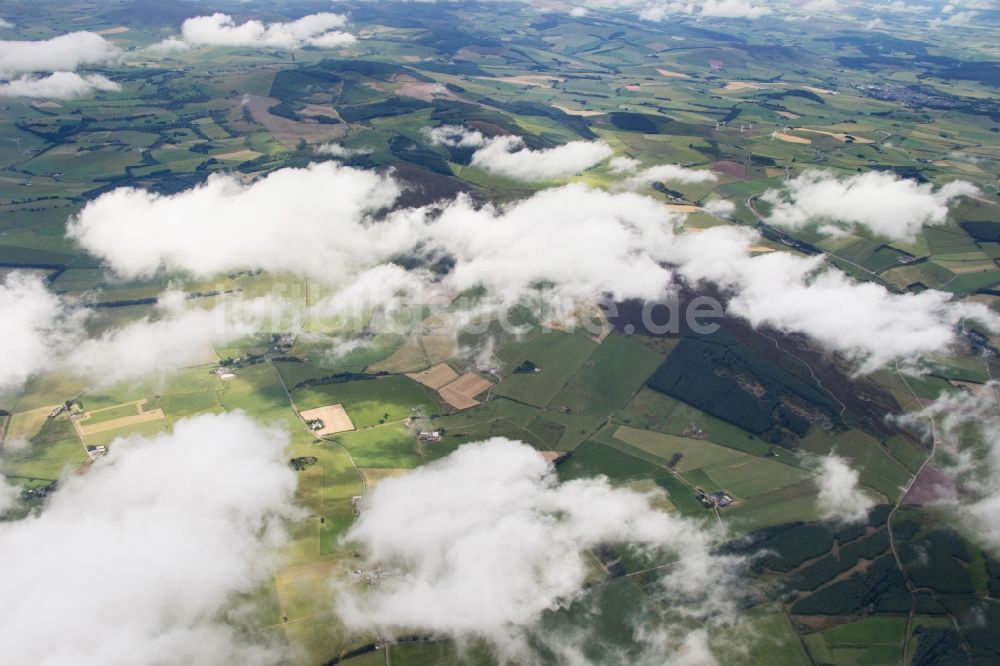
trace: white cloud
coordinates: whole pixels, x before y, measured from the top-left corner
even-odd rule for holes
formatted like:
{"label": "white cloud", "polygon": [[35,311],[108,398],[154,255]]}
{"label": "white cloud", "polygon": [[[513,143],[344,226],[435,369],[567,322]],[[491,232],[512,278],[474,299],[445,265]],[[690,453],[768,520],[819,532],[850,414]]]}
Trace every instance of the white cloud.
{"label": "white cloud", "polygon": [[120,381],[152,376],[214,359],[213,348],[259,332],[281,332],[279,326],[284,319],[281,304],[269,298],[247,299],[230,298],[211,309],[171,307],[159,318],[144,318],[110,330],[97,337],[82,340],[64,357],[63,368],[80,376],[89,378],[97,386],[111,385]]}
{"label": "white cloud", "polygon": [[371,154],[372,150],[368,148],[350,148],[341,144],[329,142],[321,145],[316,148],[316,153],[324,155],[328,155],[336,159],[347,159],[356,156]]}
{"label": "white cloud", "polygon": [[839,10],[840,6],[838,0],[811,0],[803,5],[802,10],[809,12],[834,12]]}
{"label": "white cloud", "polygon": [[735,562],[711,554],[712,538],[699,524],[653,508],[654,496],[612,487],[603,477],[559,483],[550,465],[530,446],[497,437],[485,442],[466,445],[442,460],[380,483],[365,499],[360,517],[344,538],[363,547],[370,561],[400,574],[383,578],[373,591],[341,586],[336,609],[341,620],[355,630],[375,629],[390,634],[418,630],[463,637],[482,637],[492,642],[505,657],[521,664],[530,659],[520,638],[535,625],[546,611],[567,606],[583,597],[588,571],[586,551],[604,543],[617,543],[677,558],[664,580],[664,603],[675,603],[706,622],[716,613],[728,617],[733,612],[729,572]]}
{"label": "white cloud", "polygon": [[480,132],[455,125],[444,125],[435,128],[426,127],[421,130],[424,135],[433,145],[443,145],[453,147],[482,147],[488,139]]}
{"label": "white cloud", "polygon": [[[6,557],[0,572],[0,637],[7,662],[25,664],[117,665],[164,662],[203,665],[223,663],[273,664],[280,655],[227,624],[238,595],[245,595],[270,579],[278,548],[285,541],[280,522],[297,514],[291,502],[297,481],[282,455],[287,435],[258,426],[242,412],[180,421],[172,434],[115,440],[108,456],[96,462],[87,475],[68,477],[40,512],[15,522],[0,523],[0,546]],[[113,628],[113,640],[100,628]]]}
{"label": "white cloud", "polygon": [[474,153],[471,161],[473,165],[494,173],[518,180],[530,182],[548,180],[580,173],[594,166],[614,153],[604,141],[575,141],[548,149],[533,150],[525,147],[523,139],[513,136],[503,136],[488,139],[485,144]]}
{"label": "white cloud", "polygon": [[180,39],[172,37],[156,46],[159,50],[170,50],[201,46],[232,46],[263,47],[294,50],[309,46],[317,48],[339,48],[356,43],[356,38],[351,34],[337,29],[346,26],[347,18],[343,15],[325,12],[305,16],[295,21],[266,24],[258,20],[251,20],[237,25],[232,16],[220,13],[190,18],[183,22]]}
{"label": "white cloud", "polygon": [[513,179],[531,182],[578,174],[594,166],[612,155],[614,151],[603,141],[575,141],[548,149],[534,150],[526,147],[522,138],[508,135],[487,138],[480,132],[457,126],[448,125],[434,128],[425,128],[424,133],[432,144],[460,147],[477,147],[470,164]]}
{"label": "white cloud", "polygon": [[686,168],[679,165],[669,164],[655,165],[641,170],[639,161],[629,157],[616,157],[609,162],[612,173],[621,174],[631,174],[623,184],[631,190],[650,185],[655,182],[661,181],[690,184],[714,182],[719,178],[711,171]]}
{"label": "white cloud", "polygon": [[7,514],[16,509],[20,503],[20,490],[17,486],[10,483],[2,473],[2,469],[0,469],[0,519],[4,518]]}
{"label": "white cloud", "polygon": [[960,11],[952,14],[946,19],[937,18],[930,21],[929,24],[931,28],[939,28],[943,26],[952,27],[964,27],[970,25],[979,13],[972,11]]}
{"label": "white cloud", "polygon": [[468,198],[461,198],[446,206],[428,224],[427,238],[455,259],[455,267],[442,283],[461,292],[479,284],[506,302],[513,301],[539,283],[554,283],[556,296],[591,302],[607,292],[618,298],[643,298],[652,300],[663,296],[671,280],[671,272],[662,266],[673,238],[673,224],[677,219],[657,200],[629,193],[613,194],[575,184],[541,191],[530,198],[502,209],[489,206],[476,208]]}
{"label": "white cloud", "polygon": [[96,33],[88,32],[73,32],[47,40],[31,41],[8,41],[0,40],[0,74],[8,78],[19,73],[65,71],[72,71],[83,65],[91,65],[106,62],[117,56],[119,51],[115,46]]}
{"label": "white cloud", "polygon": [[749,0],[707,0],[702,6],[700,14],[706,17],[739,18],[756,19],[771,14],[772,10],[764,6],[752,4]]}
{"label": "white cloud", "polygon": [[936,435],[938,452],[933,463],[956,478],[959,496],[943,498],[939,502],[949,508],[967,529],[967,533],[989,549],[996,556],[1000,556],[1000,527],[996,519],[1000,506],[1000,383],[992,380],[974,392],[957,391],[943,394],[935,401],[919,411],[898,419],[902,423],[918,427],[926,427],[930,419],[934,419],[935,427],[928,435]]}
{"label": "white cloud", "polygon": [[32,274],[15,272],[8,275],[0,284],[0,356],[4,359],[0,372],[0,393],[19,387],[30,377],[43,370],[53,367],[59,355],[75,341],[82,331],[83,311],[67,311],[59,298],[50,292],[40,278]]}
{"label": "white cloud", "polygon": [[588,10],[586,7],[578,6],[574,6],[569,12],[570,16],[579,18],[584,17],[588,15]]}
{"label": "white cloud", "polygon": [[705,212],[711,215],[723,218],[729,218],[735,212],[736,206],[734,203],[726,199],[712,199],[705,203],[702,207]]}
{"label": "white cloud", "polygon": [[814,478],[819,490],[816,500],[820,516],[823,520],[841,523],[851,523],[865,521],[869,511],[874,505],[874,501],[859,487],[859,472],[852,468],[846,459],[832,453],[817,460],[815,464],[815,470],[818,475]]}
{"label": "white cloud", "polygon": [[[105,259],[114,270],[129,277],[148,276],[160,270],[188,272],[203,277],[235,270],[257,269],[306,275],[358,298],[379,293],[393,305],[443,292],[459,293],[478,286],[488,290],[484,305],[510,304],[528,296],[564,310],[605,296],[657,300],[671,288],[673,273],[664,264],[676,264],[685,279],[714,281],[732,294],[729,311],[753,323],[806,334],[827,349],[840,352],[867,371],[897,360],[912,361],[927,353],[944,350],[954,341],[954,326],[968,317],[1000,329],[1000,318],[980,304],[954,302],[943,292],[896,295],[875,284],[859,284],[837,270],[824,270],[821,258],[804,259],[782,251],[751,258],[749,247],[759,239],[752,233],[729,226],[677,237],[673,226],[681,220],[653,198],[590,189],[580,184],[545,190],[523,201],[500,207],[475,205],[467,197],[418,209],[401,209],[377,220],[368,214],[392,203],[399,189],[392,179],[326,162],[303,169],[282,169],[247,186],[228,176],[213,176],[205,185],[167,197],[129,189],[115,190],[90,203],[70,225],[70,234],[91,253]],[[433,284],[428,271],[377,270],[393,258],[406,255],[454,261],[453,269]],[[916,192],[932,201],[949,197],[948,186],[937,192]],[[861,201],[852,215],[868,221]],[[286,233],[293,219],[298,233]],[[327,302],[321,310],[339,311]]]}
{"label": "white cloud", "polygon": [[964,319],[974,319],[1000,331],[1000,317],[982,304],[952,301],[952,294],[930,290],[919,293],[894,294],[877,284],[856,282],[840,271],[826,266],[821,257],[803,258],[784,252],[776,252],[750,257],[749,246],[759,239],[752,231],[734,227],[717,227],[695,234],[685,234],[671,250],[678,272],[690,281],[710,280],[733,293],[726,313],[746,318],[754,327],[767,326],[806,334],[826,349],[838,352],[861,364],[861,371],[868,372],[898,360],[912,362],[929,353],[946,350],[955,340],[955,327]]}
{"label": "white cloud", "polygon": [[787,182],[782,188],[770,190],[761,197],[774,206],[768,222],[794,230],[813,223],[825,223],[846,230],[861,226],[883,237],[898,240],[912,240],[924,226],[943,224],[947,219],[949,202],[960,196],[976,196],[980,191],[973,185],[965,181],[953,181],[937,189],[930,185],[880,172],[872,172],[841,178],[830,172],[810,170]]}
{"label": "white cloud", "polygon": [[375,223],[366,216],[391,204],[399,194],[399,186],[390,178],[327,161],[299,169],[280,169],[246,186],[236,176],[213,174],[205,184],[173,195],[161,195],[130,188],[120,188],[91,201],[69,225],[68,234],[85,249],[108,262],[111,268],[124,277],[150,276],[163,269],[208,277],[221,273],[256,268],[307,275],[336,281],[383,262],[412,245],[413,233],[403,225]]}
{"label": "white cloud", "polygon": [[0,18],[0,29],[6,29],[13,28],[14,24],[4,19]]}
{"label": "white cloud", "polygon": [[23,75],[17,79],[0,83],[0,97],[21,97],[68,100],[88,95],[95,91],[121,91],[121,86],[102,75],[86,75],[82,76],[73,72],[56,72],[43,77],[38,77]]}

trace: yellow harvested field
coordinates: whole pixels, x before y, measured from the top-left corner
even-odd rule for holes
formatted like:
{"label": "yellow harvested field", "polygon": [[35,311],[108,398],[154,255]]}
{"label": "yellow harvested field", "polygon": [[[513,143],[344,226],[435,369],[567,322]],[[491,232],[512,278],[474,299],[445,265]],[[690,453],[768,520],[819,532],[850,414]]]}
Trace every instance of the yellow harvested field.
{"label": "yellow harvested field", "polygon": [[730,91],[757,90],[763,88],[765,85],[754,83],[736,81],[732,81],[727,83],[723,90]]}
{"label": "yellow harvested field", "polygon": [[847,142],[849,138],[853,137],[853,142],[857,144],[870,144],[875,142],[872,140],[863,138],[856,135],[849,135],[845,133],[837,133],[826,131],[807,128],[796,128],[796,131],[805,132],[824,135],[832,137],[842,142]]}
{"label": "yellow harvested field", "polygon": [[695,205],[689,204],[666,204],[666,208],[672,212],[685,213],[695,213],[701,211],[700,207]]}
{"label": "yellow harvested field", "polygon": [[307,421],[320,420],[323,424],[323,428],[312,432],[319,436],[326,436],[343,432],[351,431],[355,429],[351,420],[341,404],[335,404],[301,411],[300,416]]}
{"label": "yellow harvested field", "polygon": [[15,413],[10,417],[5,438],[9,440],[18,439],[29,439],[38,433],[46,421],[50,412],[59,405],[51,405],[27,411]]}
{"label": "yellow harvested field", "polygon": [[98,31],[96,31],[96,34],[101,35],[112,35],[125,33],[130,31],[130,27],[120,26],[110,28]]}
{"label": "yellow harvested field", "polygon": [[802,116],[793,112],[787,111],[776,111],[776,114],[784,118],[789,119],[798,119],[802,117]]}
{"label": "yellow harvested field", "polygon": [[748,248],[751,253],[767,253],[774,252],[776,249],[761,245],[755,245]]}
{"label": "yellow harvested field", "polygon": [[439,390],[440,396],[449,404],[459,410],[463,410],[478,405],[479,401],[474,398],[487,390],[492,386],[492,382],[484,379],[473,373],[467,373]]}
{"label": "yellow harvested field", "polygon": [[561,82],[566,81],[564,77],[545,75],[521,75],[517,76],[494,77],[482,76],[474,77],[483,80],[494,81],[531,86],[546,87],[555,82]]}
{"label": "yellow harvested field", "polygon": [[443,387],[459,378],[458,373],[445,363],[440,363],[425,370],[414,373],[407,373],[407,376],[429,388],[437,390]]}
{"label": "yellow harvested field", "polygon": [[780,140],[792,143],[803,144],[811,144],[812,140],[802,137],[800,137],[782,132],[776,132],[771,135]]}
{"label": "yellow harvested field", "polygon": [[839,94],[838,92],[812,86],[804,85],[798,85],[788,82],[759,82],[737,81],[729,81],[722,90],[727,91],[733,91],[752,90],[777,87],[782,88],[800,88],[816,94],[829,95],[835,95]]}
{"label": "yellow harvested field", "polygon": [[[82,438],[87,436],[148,422],[164,419],[165,415],[162,409],[158,408],[147,411],[143,410],[147,399],[142,399],[133,403],[127,403],[86,413],[80,418],[75,421],[76,429]],[[134,404],[137,414],[100,422],[89,426],[84,424],[94,414],[109,410],[115,409]]]}
{"label": "yellow harvested field", "polygon": [[672,78],[691,78],[686,74],[660,68],[656,68],[656,71],[661,75],[665,77]]}
{"label": "yellow harvested field", "polygon": [[245,149],[237,151],[215,155],[216,159],[231,161],[247,161],[259,157],[262,153],[248,149]]}
{"label": "yellow harvested field", "polygon": [[552,104],[553,107],[558,109],[569,115],[584,117],[603,115],[607,112],[602,111],[574,109],[560,104]]}

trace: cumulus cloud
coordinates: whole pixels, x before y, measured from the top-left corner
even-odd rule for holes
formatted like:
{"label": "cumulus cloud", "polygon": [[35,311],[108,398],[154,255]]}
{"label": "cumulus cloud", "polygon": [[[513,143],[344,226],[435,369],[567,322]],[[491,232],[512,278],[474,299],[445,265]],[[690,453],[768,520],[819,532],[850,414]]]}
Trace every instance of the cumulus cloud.
{"label": "cumulus cloud", "polygon": [[557,178],[581,173],[611,156],[613,152],[608,144],[601,140],[589,141],[575,141],[548,149],[534,150],[526,147],[522,138],[510,135],[487,138],[482,133],[455,126],[443,126],[425,130],[425,134],[432,143],[451,146],[478,148],[471,158],[472,165],[509,178],[530,182]]}
{"label": "cumulus cloud", "polygon": [[[527,199],[504,206],[478,206],[466,197],[417,209],[400,209],[376,220],[371,213],[392,203],[400,189],[391,178],[326,162],[303,169],[282,169],[247,186],[230,176],[213,175],[206,184],[168,197],[132,189],[115,190],[90,203],[69,226],[69,233],[92,254],[104,258],[115,271],[129,277],[150,276],[162,270],[187,272],[202,277],[236,270],[259,269],[311,276],[338,289],[377,293],[380,278],[393,288],[392,302],[484,287],[492,304],[512,304],[526,296],[566,306],[599,300],[604,296],[656,300],[672,289],[671,263],[689,281],[709,280],[731,293],[729,313],[747,318],[752,324],[805,333],[827,348],[861,364],[864,371],[947,348],[954,340],[954,327],[966,318],[1000,329],[999,317],[981,304],[952,302],[951,295],[936,291],[896,295],[879,285],[858,283],[839,271],[825,268],[821,258],[802,258],[781,251],[751,258],[750,247],[759,240],[753,233],[730,226],[677,237],[673,228],[682,220],[656,200],[631,193],[608,193],[578,184],[545,190]],[[424,259],[427,266],[443,258],[452,266],[446,274],[435,277],[426,270],[377,272],[400,255]],[[924,196],[948,197],[945,189]],[[855,219],[867,219],[860,206]],[[293,220],[298,233],[286,233]]]}
{"label": "cumulus cloud", "polygon": [[769,326],[782,330],[804,333],[827,349],[838,352],[859,363],[861,372],[868,372],[898,360],[911,362],[926,354],[947,349],[955,341],[955,328],[965,319],[975,319],[995,330],[1000,330],[1000,316],[981,304],[952,301],[952,294],[931,290],[918,293],[894,294],[877,284],[856,282],[840,271],[826,266],[821,257],[803,258],[782,251],[751,257],[748,247],[759,239],[754,232],[734,227],[717,227],[695,234],[686,235],[675,246],[673,254],[680,274],[692,282],[709,280],[732,293],[726,313],[746,318],[754,327]]}
{"label": "cumulus cloud", "polygon": [[809,12],[834,12],[839,10],[840,6],[838,0],[811,0],[803,5],[802,10]]}
{"label": "cumulus cloud", "polygon": [[0,473],[0,518],[2,518],[14,510],[19,506],[20,496],[20,489],[16,486],[10,483],[2,473]]}
{"label": "cumulus cloud", "polygon": [[379,484],[365,499],[360,517],[344,538],[366,550],[370,564],[396,574],[381,579],[373,591],[343,585],[338,593],[337,614],[350,628],[395,634],[415,630],[487,639],[517,664],[532,660],[519,636],[538,622],[545,612],[568,606],[583,597],[588,572],[586,551],[603,544],[624,544],[641,550],[673,556],[676,560],[662,584],[664,603],[675,602],[704,619],[733,612],[731,590],[720,589],[735,561],[711,555],[713,538],[698,524],[653,508],[654,496],[613,487],[603,477],[559,483],[552,467],[530,446],[500,438],[461,447],[449,457]]}
{"label": "cumulus cloud", "polygon": [[814,479],[819,490],[816,500],[820,517],[824,520],[840,523],[851,523],[865,521],[869,511],[874,505],[874,501],[859,487],[859,472],[852,468],[846,459],[832,453],[815,461],[815,471],[817,475]]}
{"label": "cumulus cloud", "polygon": [[161,195],[139,189],[120,188],[91,201],[68,226],[68,234],[85,249],[108,262],[111,268],[124,277],[150,276],[162,269],[206,277],[232,271],[259,269],[308,275],[335,281],[385,261],[412,245],[412,232],[400,224],[389,225],[370,221],[368,215],[393,203],[401,190],[391,178],[328,161],[303,168],[278,170],[248,185],[231,175],[213,174],[203,185],[172,195]]}
{"label": "cumulus cloud", "polygon": [[609,164],[613,173],[620,174],[631,174],[624,182],[625,186],[631,189],[636,189],[661,181],[688,184],[704,183],[717,181],[718,177],[712,172],[705,170],[692,169],[672,164],[655,165],[644,169],[640,168],[640,162],[632,158],[622,157],[615,157]]}
{"label": "cumulus cloud", "polygon": [[110,330],[98,336],[81,340],[65,357],[62,365],[66,370],[90,379],[98,386],[110,385],[122,381],[146,377],[214,359],[213,347],[261,332],[280,332],[279,324],[284,321],[283,304],[269,298],[247,299],[230,298],[211,309],[188,308],[183,305],[164,306],[158,318],[147,317]]}
{"label": "cumulus cloud", "polygon": [[538,283],[552,283],[560,297],[591,302],[607,292],[618,298],[642,298],[652,300],[663,296],[671,281],[671,272],[662,266],[673,238],[673,223],[680,220],[654,199],[629,193],[612,194],[577,184],[541,191],[530,198],[506,207],[476,206],[464,196],[440,210],[428,223],[427,237],[456,261],[454,267],[442,283],[459,291],[481,285],[510,302]]}
{"label": "cumulus cloud", "polygon": [[943,26],[952,27],[964,27],[970,25],[979,13],[972,11],[960,11],[952,13],[945,19],[938,18],[934,19],[929,22],[930,27],[935,28],[939,28]]}
{"label": "cumulus cloud", "polygon": [[47,76],[39,77],[25,75],[13,80],[0,83],[0,97],[22,97],[67,100],[85,96],[97,91],[121,91],[121,86],[102,75],[82,75],[72,72],[55,72]]}
{"label": "cumulus cloud", "polygon": [[947,220],[949,202],[960,196],[976,196],[980,191],[967,181],[953,181],[937,189],[930,185],[880,172],[870,172],[843,178],[829,172],[810,170],[787,182],[782,188],[770,190],[761,197],[774,206],[768,221],[781,226],[796,229],[815,222],[835,228],[850,230],[857,226],[863,227],[881,236],[896,240],[912,240],[924,226],[942,224]]}
{"label": "cumulus cloud", "polygon": [[453,147],[459,147],[476,148],[481,147],[486,143],[487,139],[481,132],[456,125],[445,125],[436,127],[425,127],[422,131],[425,137],[434,145],[443,145]]}
{"label": "cumulus cloud", "polygon": [[29,378],[39,372],[53,367],[58,357],[81,335],[84,312],[67,310],[59,298],[50,292],[40,278],[28,273],[15,272],[8,275],[0,285],[0,355],[4,359],[0,374],[0,393],[19,387]]}
{"label": "cumulus cloud", "polygon": [[[0,545],[6,557],[0,573],[0,634],[6,659],[13,663],[103,665],[170,662],[196,664],[241,663],[272,664],[280,657],[273,649],[255,643],[229,624],[238,595],[245,595],[270,578],[279,546],[285,542],[281,522],[297,514],[292,502],[297,480],[282,456],[287,435],[257,425],[243,413],[234,413],[179,421],[173,433],[147,438],[136,436],[112,442],[109,455],[97,462],[86,475],[66,478],[41,512],[14,522],[0,523]],[[113,627],[114,641],[99,628]]]}
{"label": "cumulus cloud", "polygon": [[335,159],[347,159],[357,156],[371,154],[372,150],[368,148],[350,148],[340,144],[331,142],[320,145],[315,149],[318,154],[331,156]]}
{"label": "cumulus cloud", "polygon": [[290,311],[290,303],[268,297],[251,299],[225,298],[211,310],[188,306],[181,293],[169,291],[162,297],[158,313],[108,330],[95,337],[88,337],[83,325],[89,318],[96,319],[91,310],[79,304],[65,302],[50,292],[39,278],[29,274],[13,273],[0,285],[0,351],[6,360],[0,375],[0,394],[17,389],[32,377],[48,371],[59,370],[90,379],[96,387],[175,370],[213,358],[213,346],[227,343],[252,334],[283,332],[301,322],[301,314]]}
{"label": "cumulus cloud", "polygon": [[967,529],[968,533],[996,556],[1000,556],[1000,527],[996,520],[1000,505],[1000,383],[991,381],[972,392],[956,391],[943,394],[931,404],[916,412],[897,419],[901,423],[925,430],[937,449],[933,462],[956,479],[960,495],[940,500]]}
{"label": "cumulus cloud", "polygon": [[309,46],[317,48],[340,48],[355,43],[356,39],[352,34],[339,30],[346,25],[347,20],[344,15],[326,12],[304,16],[296,21],[267,23],[257,20],[251,20],[238,25],[232,16],[220,13],[186,19],[182,25],[180,38],[173,37],[156,46],[161,50],[182,49],[201,46],[230,46],[263,47],[293,50]]}
{"label": "cumulus cloud", "polygon": [[706,0],[701,9],[700,15],[707,17],[740,18],[756,19],[771,14],[772,10],[764,6],[754,4],[748,0]]}
{"label": "cumulus cloud", "polygon": [[614,154],[609,145],[602,141],[574,141],[548,149],[534,150],[527,148],[520,137],[502,136],[487,140],[484,146],[474,153],[471,161],[473,165],[494,173],[518,180],[529,181],[549,180],[560,177],[578,174],[594,166]]}
{"label": "cumulus cloud", "polygon": [[706,213],[723,218],[729,218],[735,211],[736,207],[734,203],[725,199],[713,199],[703,204],[702,208]]}
{"label": "cumulus cloud", "polygon": [[0,40],[0,74],[7,77],[22,73],[39,72],[62,72],[75,70],[82,65],[91,65],[106,62],[117,56],[119,51],[115,46],[96,33],[82,31],[70,33],[46,40],[32,41],[10,41]]}
{"label": "cumulus cloud", "polygon": [[15,27],[12,23],[4,19],[0,18],[0,29],[7,29]]}

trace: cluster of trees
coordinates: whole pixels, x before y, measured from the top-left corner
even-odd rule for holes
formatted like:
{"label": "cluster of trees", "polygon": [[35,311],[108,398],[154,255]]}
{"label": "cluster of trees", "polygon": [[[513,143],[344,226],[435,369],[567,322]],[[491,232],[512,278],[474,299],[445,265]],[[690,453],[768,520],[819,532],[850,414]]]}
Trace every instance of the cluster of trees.
{"label": "cluster of trees", "polygon": [[[738,344],[720,333],[709,336],[690,335],[685,337],[647,382],[650,388],[678,399],[777,445],[793,449],[798,439],[806,435],[810,426],[808,420],[788,408],[782,400],[782,396],[793,396],[825,412],[836,423],[836,415],[829,400],[815,387],[777,366],[749,353]],[[764,388],[764,395],[758,396],[745,389],[738,378],[748,378]]]}

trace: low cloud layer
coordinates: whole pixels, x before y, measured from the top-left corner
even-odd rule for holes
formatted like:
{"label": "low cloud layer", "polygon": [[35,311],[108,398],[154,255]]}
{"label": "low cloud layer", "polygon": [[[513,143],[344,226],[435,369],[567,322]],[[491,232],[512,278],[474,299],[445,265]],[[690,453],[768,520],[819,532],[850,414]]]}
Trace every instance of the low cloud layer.
{"label": "low cloud layer", "polygon": [[477,148],[471,159],[472,165],[509,178],[529,182],[542,181],[579,174],[613,155],[611,148],[603,141],[575,141],[548,149],[534,150],[526,147],[522,138],[510,135],[487,138],[482,133],[455,126],[445,126],[431,129],[426,132],[432,143],[453,146]]}
{"label": "low cloud layer", "polygon": [[549,464],[532,447],[498,437],[482,443],[465,445],[445,459],[380,483],[365,500],[360,517],[344,538],[363,547],[371,561],[399,574],[381,579],[374,591],[345,585],[339,589],[337,614],[349,627],[360,631],[375,629],[390,634],[416,630],[489,640],[505,657],[520,663],[533,662],[521,637],[548,611],[569,605],[584,595],[583,585],[588,576],[588,550],[611,542],[677,557],[663,581],[664,597],[685,605],[692,617],[731,616],[727,571],[736,563],[710,554],[712,538],[697,524],[652,507],[653,496],[613,487],[603,478],[559,482]]}
{"label": "low cloud layer", "polygon": [[205,184],[173,195],[160,195],[139,189],[121,188],[105,194],[88,204],[68,226],[68,232],[83,248],[107,261],[118,274],[130,278],[155,275],[161,268],[206,277],[228,272],[258,268],[278,272],[287,271],[335,280],[380,263],[409,248],[414,236],[402,225],[366,223],[366,216],[393,203],[401,190],[392,179],[367,171],[343,167],[329,161],[300,169],[280,169],[246,186],[236,176],[213,174]]}
{"label": "low cloud layer", "polygon": [[612,172],[626,176],[624,184],[629,190],[647,186],[660,181],[688,184],[715,182],[719,179],[714,173],[704,170],[692,169],[672,164],[656,165],[642,169],[638,160],[625,157],[617,157],[610,162]]}
{"label": "low cloud layer", "polygon": [[[942,502],[966,528],[969,535],[976,539],[996,557],[1000,557],[1000,524],[996,520],[1000,507],[1000,383],[992,381],[972,392],[954,391],[945,394],[921,410],[898,420],[903,423],[924,430],[929,437],[936,437],[937,454],[933,462],[954,477],[960,490],[959,497],[943,499]],[[932,419],[935,428],[929,427]]]}
{"label": "low cloud layer", "polygon": [[112,328],[95,337],[88,336],[83,325],[90,319],[97,319],[94,311],[79,303],[65,302],[49,291],[41,279],[31,274],[14,272],[0,284],[0,352],[6,360],[0,374],[0,395],[19,389],[31,378],[48,371],[62,371],[86,378],[96,387],[168,372],[214,358],[213,346],[229,343],[249,335],[284,331],[295,320],[288,303],[267,297],[248,299],[234,297],[221,299],[210,310],[191,306],[179,292],[165,292],[155,317],[147,317]]}
{"label": "low cloud layer", "polygon": [[[610,193],[577,184],[544,190],[526,199],[500,207],[478,206],[465,197],[422,208],[397,210],[377,220],[371,214],[393,203],[401,188],[392,178],[327,162],[302,169],[281,169],[247,186],[231,176],[214,175],[203,185],[168,197],[134,189],[117,189],[89,204],[69,226],[70,235],[122,276],[139,277],[178,271],[204,277],[237,270],[262,269],[308,276],[339,288],[349,288],[363,276],[401,256],[423,258],[429,263],[446,256],[451,269],[434,284],[456,293],[483,286],[494,301],[508,304],[548,284],[548,297],[581,304],[604,297],[656,300],[670,290],[674,277],[670,264],[689,282],[709,281],[731,295],[728,311],[757,325],[804,333],[828,350],[839,352],[868,371],[896,361],[916,362],[922,354],[945,350],[955,339],[954,326],[967,317],[1000,331],[1000,317],[981,304],[953,302],[950,294],[929,290],[922,293],[894,294],[877,284],[856,282],[818,257],[805,258],[782,252],[750,256],[759,236],[745,229],[726,226],[678,236],[674,230],[683,219],[652,198],[624,192]],[[427,270],[396,271],[391,275],[399,293],[423,294],[433,278]],[[297,233],[286,233],[293,222]]]}
{"label": "low cloud layer", "polygon": [[39,513],[14,522],[0,523],[0,547],[6,556],[0,572],[0,637],[7,662],[22,664],[118,665],[168,662],[207,666],[222,663],[270,664],[280,658],[274,649],[256,643],[230,625],[237,596],[249,593],[269,579],[278,549],[285,541],[280,523],[296,513],[292,501],[297,479],[286,463],[282,449],[288,436],[259,426],[243,413],[203,416],[178,422],[173,433],[149,438],[135,436],[113,442],[108,456],[97,461],[87,475],[68,477]]}
{"label": "low cloud layer", "polygon": [[947,220],[949,203],[957,197],[978,195],[979,189],[965,181],[954,181],[940,188],[880,172],[870,172],[844,178],[830,172],[811,170],[803,173],[780,188],[767,191],[761,198],[774,206],[767,221],[794,230],[812,224],[817,224],[834,233],[848,231],[861,227],[887,239],[912,241],[924,226],[942,224]]}
{"label": "low cloud layer", "polygon": [[232,342],[244,337],[264,332],[281,332],[276,326],[282,321],[282,305],[268,298],[250,299],[224,299],[215,308],[205,309],[183,305],[162,308],[157,318],[143,318],[110,330],[96,337],[81,339],[66,354],[61,364],[64,369],[79,376],[89,378],[95,386],[106,386],[122,381],[151,376],[215,359],[214,347]]}
{"label": "low cloud layer", "polygon": [[75,71],[79,66],[104,63],[116,57],[120,51],[115,46],[96,33],[82,31],[70,33],[46,40],[30,41],[0,41],[0,76],[11,77],[21,73],[42,72],[60,72]]}
{"label": "low cloud layer", "polygon": [[20,496],[20,487],[10,483],[2,473],[2,468],[0,468],[0,519],[2,519],[19,506]]}
{"label": "low cloud layer", "polygon": [[82,97],[98,91],[120,91],[122,86],[101,75],[80,75],[74,72],[55,72],[46,76],[39,77],[24,75],[16,79],[0,83],[0,97],[24,97],[40,99],[52,99],[67,100]]}
{"label": "low cloud layer", "polygon": [[654,300],[664,295],[671,281],[671,272],[661,264],[668,258],[673,237],[673,223],[679,220],[655,200],[630,193],[613,194],[576,184],[545,190],[525,200],[503,208],[477,206],[463,197],[448,205],[428,222],[426,234],[456,261],[452,271],[443,282],[460,292],[480,284],[508,303],[540,283],[551,283],[560,297],[592,302],[607,292],[620,299],[635,298]]}
{"label": "low cloud layer", "polygon": [[683,15],[713,18],[756,19],[772,14],[772,10],[764,5],[754,3],[750,0],[706,0],[699,2],[675,0],[655,0],[651,2],[633,2],[627,0],[615,4],[632,5],[638,3],[640,19],[652,21],[663,21],[673,15]]}
{"label": "low cloud layer", "polygon": [[852,468],[846,459],[832,453],[815,461],[816,481],[819,491],[816,500],[820,517],[825,520],[837,523],[853,523],[865,521],[869,511],[874,505],[874,501],[860,488],[858,471]]}
{"label": "low cloud layer", "polygon": [[772,14],[772,10],[765,6],[753,3],[749,0],[706,0],[700,11],[700,15],[706,17],[755,19]]}
{"label": "low cloud layer", "polygon": [[190,18],[183,22],[180,38],[172,37],[155,47],[162,50],[181,49],[203,46],[255,47],[294,50],[308,46],[316,48],[341,48],[356,43],[356,37],[339,29],[346,25],[347,20],[344,15],[325,12],[305,16],[295,21],[268,23],[253,19],[237,25],[232,16],[221,13]]}
{"label": "low cloud layer", "polygon": [[769,326],[784,331],[804,333],[826,349],[838,352],[860,364],[861,371],[871,371],[898,360],[910,364],[929,353],[946,349],[955,341],[955,327],[965,318],[976,319],[994,330],[1000,330],[1000,317],[983,304],[952,301],[952,294],[931,290],[918,293],[894,294],[877,284],[856,282],[844,273],[826,265],[820,257],[802,258],[783,251],[751,257],[749,247],[759,239],[754,232],[734,227],[718,227],[685,237],[676,247],[676,260],[680,274],[694,282],[705,280],[717,284],[732,294],[726,313],[746,318],[754,327]]}
{"label": "low cloud layer", "polygon": [[40,278],[32,274],[15,272],[9,274],[0,284],[0,356],[4,359],[0,375],[0,394],[19,387],[32,376],[54,366],[58,356],[82,334],[82,323],[83,313],[68,310],[56,295],[51,293]]}

